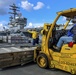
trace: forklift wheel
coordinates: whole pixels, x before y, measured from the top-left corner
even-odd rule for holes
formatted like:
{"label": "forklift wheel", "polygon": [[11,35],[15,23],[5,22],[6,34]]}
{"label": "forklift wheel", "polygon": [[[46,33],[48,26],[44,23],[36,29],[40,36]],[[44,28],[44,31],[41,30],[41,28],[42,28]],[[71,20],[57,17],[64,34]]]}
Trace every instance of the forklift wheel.
{"label": "forklift wheel", "polygon": [[37,63],[39,67],[43,68],[47,68],[48,64],[48,60],[46,55],[44,54],[39,54],[37,58]]}

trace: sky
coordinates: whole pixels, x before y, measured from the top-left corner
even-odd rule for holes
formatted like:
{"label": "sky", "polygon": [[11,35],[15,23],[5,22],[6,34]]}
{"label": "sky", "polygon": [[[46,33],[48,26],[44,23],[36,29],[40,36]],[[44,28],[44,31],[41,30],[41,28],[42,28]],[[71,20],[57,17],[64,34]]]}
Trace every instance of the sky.
{"label": "sky", "polygon": [[[22,14],[22,16],[27,18],[27,26],[24,28],[29,27],[39,27],[44,25],[44,23],[52,23],[56,16],[57,15],[56,12],[64,10],[71,8],[76,8],[76,0],[0,0],[0,30],[4,29],[3,28],[3,27],[8,28],[9,16],[11,16],[7,13],[10,12],[9,7],[9,5],[12,5],[14,3],[18,6],[20,7],[20,11]],[[64,17],[63,20],[61,20],[62,23],[65,19]]]}

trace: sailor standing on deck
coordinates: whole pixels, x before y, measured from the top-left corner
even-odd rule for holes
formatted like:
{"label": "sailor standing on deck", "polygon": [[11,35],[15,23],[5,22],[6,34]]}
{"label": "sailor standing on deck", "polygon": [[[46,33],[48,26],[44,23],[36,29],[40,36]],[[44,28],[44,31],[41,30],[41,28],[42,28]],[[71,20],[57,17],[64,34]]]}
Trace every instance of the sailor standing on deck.
{"label": "sailor standing on deck", "polygon": [[38,44],[39,44],[39,40],[38,33],[36,30],[31,30],[33,31],[28,30],[29,33],[32,33],[33,43],[32,42],[33,45]]}

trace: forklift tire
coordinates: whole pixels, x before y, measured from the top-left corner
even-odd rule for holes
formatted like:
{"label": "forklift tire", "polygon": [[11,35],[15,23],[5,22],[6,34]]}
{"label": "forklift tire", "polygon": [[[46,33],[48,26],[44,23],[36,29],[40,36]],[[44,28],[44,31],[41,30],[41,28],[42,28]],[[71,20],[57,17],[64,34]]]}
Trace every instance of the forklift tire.
{"label": "forklift tire", "polygon": [[48,59],[46,55],[44,54],[39,54],[37,58],[37,63],[39,67],[43,68],[47,68],[48,66]]}

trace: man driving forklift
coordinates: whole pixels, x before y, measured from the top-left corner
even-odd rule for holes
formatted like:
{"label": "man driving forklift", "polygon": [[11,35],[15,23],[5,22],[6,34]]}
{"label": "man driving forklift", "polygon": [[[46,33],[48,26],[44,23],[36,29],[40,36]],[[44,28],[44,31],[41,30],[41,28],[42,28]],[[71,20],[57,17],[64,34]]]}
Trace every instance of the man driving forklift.
{"label": "man driving forklift", "polygon": [[70,42],[73,42],[73,38],[76,34],[76,18],[75,16],[73,20],[72,18],[72,23],[74,24],[72,28],[69,30],[68,31],[66,35],[61,37],[60,38],[56,46],[53,46],[53,48],[59,51],[61,49],[62,45]]}

